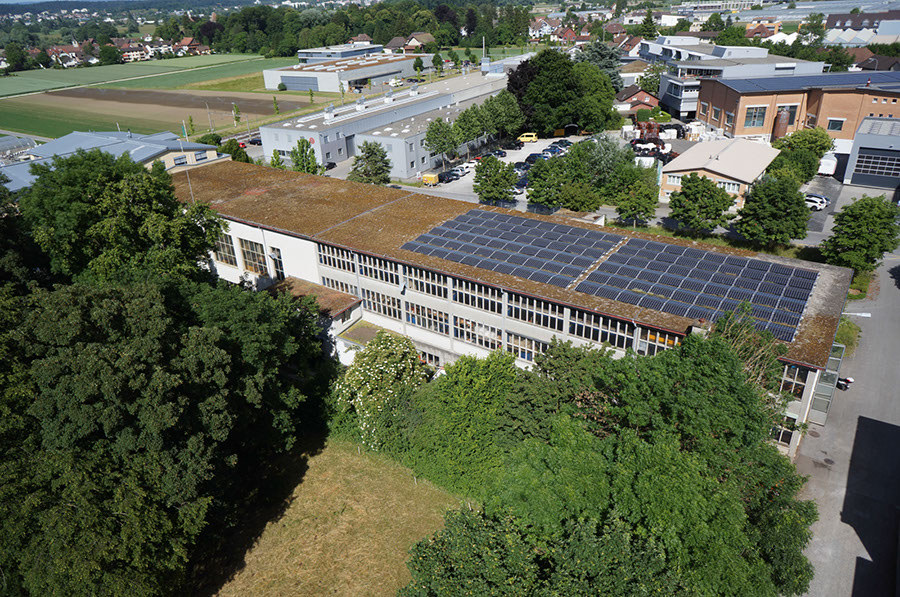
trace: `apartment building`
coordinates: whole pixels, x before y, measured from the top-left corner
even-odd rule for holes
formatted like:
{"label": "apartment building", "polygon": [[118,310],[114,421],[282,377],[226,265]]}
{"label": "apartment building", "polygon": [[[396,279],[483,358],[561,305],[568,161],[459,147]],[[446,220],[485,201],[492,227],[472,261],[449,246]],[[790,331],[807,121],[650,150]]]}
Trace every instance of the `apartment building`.
{"label": "apartment building", "polygon": [[744,47],[718,46],[697,37],[683,36],[661,36],[655,41],[642,40],[639,54],[642,59],[649,62],[662,62],[669,67],[669,72],[661,74],[659,92],[660,106],[676,118],[685,119],[695,118],[698,110],[698,100],[702,78],[741,78],[775,76],[792,76],[821,73],[825,62],[814,62],[769,55],[768,49],[754,46]]}
{"label": "apartment building", "polygon": [[712,129],[720,129],[725,136],[772,140],[778,112],[783,110],[788,112],[787,134],[805,128],[820,126],[826,129],[835,141],[835,150],[839,153],[850,154],[854,134],[864,118],[900,118],[900,72],[849,72],[790,77],[780,77],[704,79],[699,93],[697,119],[705,123]]}
{"label": "apartment building", "polygon": [[[745,301],[751,302],[757,327],[771,331],[786,344],[782,389],[794,397],[786,413],[793,421],[824,423],[838,373],[833,342],[852,272],[843,268],[735,250],[723,251],[688,241],[604,228],[560,216],[539,216],[369,185],[231,162],[191,171],[190,187],[184,173],[172,177],[179,199],[207,202],[229,225],[215,247],[211,266],[220,278],[234,282],[246,280],[260,289],[290,277],[305,281],[308,295],[313,285],[346,294],[345,300],[329,299],[342,307],[334,343],[345,362],[366,332],[381,328],[410,337],[424,359],[441,366],[463,355],[484,356],[497,349],[513,353],[519,366],[528,367],[554,338],[578,345],[608,347],[620,358],[630,351],[647,356],[678,345],[690,333],[706,334],[711,321]],[[776,439],[787,453],[796,451],[800,435],[779,429]]]}

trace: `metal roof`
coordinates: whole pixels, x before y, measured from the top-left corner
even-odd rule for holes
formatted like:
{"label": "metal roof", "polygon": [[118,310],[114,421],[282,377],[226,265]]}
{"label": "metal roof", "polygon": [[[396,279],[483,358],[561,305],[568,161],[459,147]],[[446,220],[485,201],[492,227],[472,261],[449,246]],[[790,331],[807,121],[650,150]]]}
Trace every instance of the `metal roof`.
{"label": "metal roof", "polygon": [[145,135],[126,132],[80,132],[76,131],[37,147],[29,153],[37,157],[44,158],[69,155],[80,149],[88,150],[99,149],[117,156],[128,154],[134,162],[144,163],[170,151],[197,151],[215,149],[215,146],[181,141],[175,133],[167,132]]}
{"label": "metal roof", "polygon": [[857,130],[857,134],[864,134],[900,138],[900,120],[881,118],[865,117]]}
{"label": "metal roof", "polygon": [[780,76],[749,78],[728,78],[716,79],[722,84],[740,93],[780,92],[815,88],[876,86],[900,84],[900,72],[844,72],[840,73],[825,73],[812,75]]}
{"label": "metal roof", "polygon": [[780,152],[766,144],[739,138],[702,142],[694,145],[663,167],[663,173],[674,173],[695,170],[705,170],[725,176],[731,179],[749,184],[756,180]]}

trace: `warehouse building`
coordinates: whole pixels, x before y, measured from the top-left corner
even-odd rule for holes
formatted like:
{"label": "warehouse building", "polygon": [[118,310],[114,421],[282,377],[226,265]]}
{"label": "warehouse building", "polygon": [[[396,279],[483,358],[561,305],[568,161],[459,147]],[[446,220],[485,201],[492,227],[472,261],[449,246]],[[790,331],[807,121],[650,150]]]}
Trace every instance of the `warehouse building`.
{"label": "warehouse building", "polygon": [[400,55],[366,56],[295,65],[291,67],[263,70],[265,89],[277,90],[282,83],[288,91],[317,91],[337,93],[358,91],[370,86],[374,86],[396,79],[403,79],[417,74],[413,66],[416,56]]}
{"label": "warehouse building", "polygon": [[373,54],[381,54],[383,51],[383,46],[378,44],[364,43],[350,43],[331,46],[305,49],[302,49],[297,52],[298,59],[301,64],[308,64],[343,59],[347,59],[365,56]]}
{"label": "warehouse building", "polygon": [[[185,175],[173,176],[179,198],[209,203],[229,224],[214,250],[212,266],[219,277],[234,282],[246,280],[260,289],[290,277],[309,283],[329,289],[329,302],[342,305],[334,341],[343,360],[352,360],[352,351],[379,327],[411,338],[424,359],[440,367],[463,355],[484,356],[497,349],[514,353],[518,364],[527,367],[555,338],[578,345],[606,346],[622,357],[628,350],[647,356],[678,345],[690,333],[706,334],[712,320],[744,302],[751,302],[757,327],[768,330],[786,344],[782,388],[794,397],[787,411],[793,421],[824,423],[840,365],[840,347],[832,345],[852,274],[848,269],[767,255],[704,246],[690,241],[602,228],[563,217],[522,214],[393,189],[231,162],[191,172],[192,195]],[[783,429],[777,437],[786,451],[795,452],[800,435]],[[335,301],[333,290],[347,294],[345,302]]]}
{"label": "warehouse building", "polygon": [[863,119],[854,138],[853,145],[843,183],[894,190],[900,188],[900,120],[867,117]]}

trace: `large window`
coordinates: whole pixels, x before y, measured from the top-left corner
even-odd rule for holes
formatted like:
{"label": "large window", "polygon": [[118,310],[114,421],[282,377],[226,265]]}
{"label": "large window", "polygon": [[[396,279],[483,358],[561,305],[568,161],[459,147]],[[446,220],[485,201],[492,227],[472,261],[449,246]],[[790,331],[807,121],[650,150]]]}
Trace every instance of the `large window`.
{"label": "large window", "polygon": [[783,369],[783,373],[780,390],[791,395],[797,400],[802,399],[809,371],[808,369],[798,367],[794,365],[785,365]]}
{"label": "large window", "polygon": [[502,312],[502,302],[500,290],[480,284],[463,280],[454,279],[453,301],[460,303],[476,308],[497,313]]}
{"label": "large window", "polygon": [[621,349],[633,347],[634,325],[630,323],[602,316],[595,313],[573,310],[570,323],[569,330],[571,335],[599,343],[604,343]]}
{"label": "large window", "polygon": [[542,327],[562,332],[563,324],[564,310],[562,306],[545,301],[510,293],[508,297],[507,313],[509,317]]}
{"label": "large window", "polygon": [[447,282],[445,275],[407,266],[406,272],[409,284],[412,290],[422,293],[446,299],[448,295]]}
{"label": "large window", "polygon": [[448,314],[438,310],[411,303],[406,301],[406,321],[410,324],[442,334],[449,335],[449,318]]}
{"label": "large window", "polygon": [[844,123],[844,119],[834,119],[828,118],[827,131],[841,131]]}
{"label": "large window", "polygon": [[707,115],[708,111],[708,103],[704,102],[700,102],[700,106],[699,111],[700,115],[703,116]]}
{"label": "large window", "polygon": [[717,107],[713,107],[712,110],[712,120],[716,122],[720,121],[721,114],[721,110]]}
{"label": "large window", "polygon": [[470,343],[492,350],[498,349],[502,342],[502,338],[501,331],[491,326],[454,316],[454,337],[464,341]]}
{"label": "large window", "polygon": [[363,306],[366,309],[393,319],[401,320],[401,303],[399,299],[383,294],[365,289],[363,289]]}
{"label": "large window", "polygon": [[548,349],[549,345],[543,342],[522,336],[513,333],[507,332],[507,351],[513,353],[518,358],[528,361],[533,361],[535,356],[539,354],[543,354]]}
{"label": "large window", "polygon": [[781,425],[778,425],[773,428],[771,434],[771,438],[778,444],[785,446],[790,446],[796,426],[796,418],[785,416]]}
{"label": "large window", "polygon": [[661,350],[673,348],[680,343],[680,337],[674,334],[659,331],[651,329],[642,329],[639,340],[638,353],[650,356],[654,355]]}
{"label": "large window", "polygon": [[263,245],[255,242],[244,239],[239,239],[245,268],[249,271],[259,274],[267,274],[266,260]]}
{"label": "large window", "polygon": [[681,186],[682,182],[682,175],[674,175],[671,174],[667,175],[667,183],[674,186]]}
{"label": "large window", "polygon": [[270,255],[272,260],[275,273],[275,278],[278,280],[285,280],[285,275],[283,261],[281,251],[279,248],[274,247],[270,247]]}
{"label": "large window", "polygon": [[734,123],[734,114],[730,112],[726,112],[725,117],[725,126],[728,127],[732,127]]}
{"label": "large window", "polygon": [[718,187],[726,190],[726,192],[734,194],[738,193],[740,189],[740,183],[725,181],[721,181],[717,183]]}
{"label": "large window", "polygon": [[399,282],[398,263],[393,262],[361,254],[359,256],[359,271],[360,275],[382,281],[397,285]]}
{"label": "large window", "polygon": [[763,127],[765,122],[766,108],[765,106],[760,106],[756,107],[749,107],[747,108],[744,126],[746,128],[754,128]]}
{"label": "large window", "polygon": [[795,124],[796,120],[798,105],[793,104],[791,105],[777,105],[777,111],[779,112],[782,110],[787,110],[789,117],[788,121],[788,125],[791,126]]}
{"label": "large window", "polygon": [[232,237],[227,234],[221,234],[216,241],[214,249],[215,260],[222,263],[233,266],[237,266],[237,262]]}
{"label": "large window", "polygon": [[356,272],[352,252],[327,245],[319,244],[318,247],[319,263],[340,270],[351,272]]}

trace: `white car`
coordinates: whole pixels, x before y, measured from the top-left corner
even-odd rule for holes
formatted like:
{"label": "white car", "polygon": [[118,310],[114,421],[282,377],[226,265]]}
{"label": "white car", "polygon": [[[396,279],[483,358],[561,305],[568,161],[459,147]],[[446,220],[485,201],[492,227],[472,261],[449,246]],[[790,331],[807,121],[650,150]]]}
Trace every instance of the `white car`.
{"label": "white car", "polygon": [[814,194],[807,194],[805,198],[805,203],[807,207],[814,211],[822,211],[830,205],[830,200],[822,195]]}
{"label": "white car", "polygon": [[467,165],[463,164],[465,165],[460,165],[455,167],[450,170],[451,172],[455,172],[461,177],[469,173],[470,169]]}

